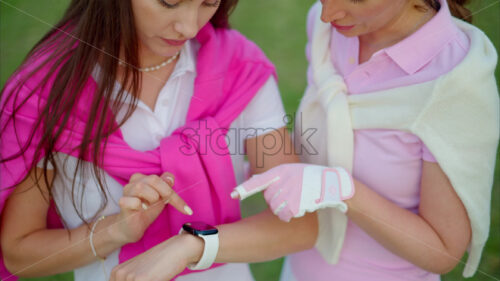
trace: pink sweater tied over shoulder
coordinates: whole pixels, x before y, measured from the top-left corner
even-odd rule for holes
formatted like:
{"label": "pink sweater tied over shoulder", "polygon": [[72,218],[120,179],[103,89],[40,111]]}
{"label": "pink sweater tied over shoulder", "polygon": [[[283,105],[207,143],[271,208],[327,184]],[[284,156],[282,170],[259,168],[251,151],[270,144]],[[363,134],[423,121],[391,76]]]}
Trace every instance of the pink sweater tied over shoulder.
{"label": "pink sweater tied over shoulder", "polygon": [[[164,171],[175,175],[175,184],[173,188],[195,212],[193,216],[184,215],[168,205],[146,231],[140,241],[122,246],[119,256],[120,263],[142,253],[177,234],[184,223],[194,221],[201,221],[214,225],[234,222],[240,219],[240,210],[239,201],[231,199],[230,194],[236,183],[229,152],[224,138],[231,123],[244,109],[258,91],[272,75],[276,76],[274,67],[259,48],[236,31],[225,29],[215,29],[210,23],[201,29],[196,38],[200,44],[197,60],[197,75],[185,125],[162,140],[160,146],[153,150],[143,152],[132,149],[124,140],[121,131],[117,130],[109,137],[100,167],[121,184],[127,184],[132,174],[136,173],[161,175]],[[23,100],[39,82],[49,68],[43,68],[23,86],[16,99],[10,99],[1,115],[1,125],[7,127],[2,136],[0,156],[4,159],[17,153],[28,141],[28,137],[38,116],[39,103],[44,104],[49,94],[49,87],[45,87],[30,97],[17,113],[14,124],[7,121],[16,105],[10,100]],[[88,105],[84,100],[90,100],[97,87],[96,81],[90,77],[82,93],[82,98],[78,104],[73,119],[64,131],[56,151],[77,157],[79,152],[75,149],[81,142],[89,113]],[[35,157],[34,152],[41,138],[41,131],[38,130],[23,156],[1,164],[0,199],[0,212],[3,208],[6,200],[15,186],[25,178]],[[51,204],[47,221],[49,227],[62,227],[59,217]],[[28,74],[35,67],[28,65],[7,83],[6,92],[16,86],[15,79]],[[17,280],[4,268],[3,257],[0,261],[0,277],[4,280]],[[187,269],[179,275],[190,274]],[[44,156],[39,155],[37,162]],[[50,81],[54,81],[55,74]]]}

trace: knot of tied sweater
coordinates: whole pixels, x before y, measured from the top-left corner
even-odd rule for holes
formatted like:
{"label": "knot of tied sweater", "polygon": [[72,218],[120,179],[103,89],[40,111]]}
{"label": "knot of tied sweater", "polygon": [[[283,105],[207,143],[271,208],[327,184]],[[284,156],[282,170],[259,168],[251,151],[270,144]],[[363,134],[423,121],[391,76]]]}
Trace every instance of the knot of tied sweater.
{"label": "knot of tied sweater", "polygon": [[318,88],[318,94],[317,98],[319,103],[323,106],[325,112],[331,112],[329,111],[340,104],[344,100],[346,100],[347,87],[342,77],[339,75],[331,71],[325,71],[319,76],[323,76],[327,73],[331,74],[330,77],[318,77],[317,82]]}
{"label": "knot of tied sweater", "polygon": [[325,113],[327,137],[327,143],[336,145],[329,145],[328,154],[328,166],[340,166],[352,173],[353,141],[353,130],[351,122],[351,115],[347,93],[348,89],[342,76],[337,73],[328,55],[321,60],[313,57],[313,64],[316,64],[313,68],[313,78],[317,88],[315,102],[320,104]]}
{"label": "knot of tied sweater", "polygon": [[312,83],[314,86],[310,88],[311,101],[306,101],[304,114],[310,114],[318,104],[324,111],[324,117],[326,120],[326,143],[328,144],[327,157],[328,166],[339,166],[345,168],[347,171],[352,172],[353,147],[353,128],[351,122],[351,116],[347,94],[348,89],[342,76],[336,71],[331,60],[329,40],[323,40],[330,37],[331,26],[324,23],[318,18],[315,24],[316,26],[312,35],[311,48],[311,57]]}

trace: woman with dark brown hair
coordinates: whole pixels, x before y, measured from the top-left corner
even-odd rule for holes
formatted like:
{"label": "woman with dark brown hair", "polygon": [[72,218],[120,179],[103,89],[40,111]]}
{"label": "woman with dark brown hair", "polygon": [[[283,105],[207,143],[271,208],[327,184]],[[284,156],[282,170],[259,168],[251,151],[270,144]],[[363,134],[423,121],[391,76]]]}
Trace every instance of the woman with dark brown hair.
{"label": "woman with dark brown hair", "polygon": [[2,90],[1,101],[1,204],[2,218],[1,241],[3,261],[7,270],[0,271],[3,280],[12,280],[13,275],[29,277],[50,275],[74,270],[76,280],[208,280],[253,280],[247,265],[234,262],[265,261],[313,246],[303,238],[316,235],[307,229],[314,228],[315,220],[298,220],[309,228],[281,222],[269,211],[240,221],[239,202],[230,199],[230,191],[245,178],[244,157],[248,156],[252,173],[259,173],[279,164],[297,161],[296,157],[285,151],[291,144],[285,128],[284,111],[276,84],[274,68],[257,46],[228,27],[228,15],[235,7],[237,0],[73,0],[63,18],[33,49]]}

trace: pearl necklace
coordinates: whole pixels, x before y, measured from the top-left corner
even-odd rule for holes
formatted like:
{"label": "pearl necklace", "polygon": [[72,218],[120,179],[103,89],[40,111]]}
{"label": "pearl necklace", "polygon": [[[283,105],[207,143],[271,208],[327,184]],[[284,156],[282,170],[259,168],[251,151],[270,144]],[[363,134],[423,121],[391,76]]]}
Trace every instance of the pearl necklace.
{"label": "pearl necklace", "polygon": [[[141,72],[149,72],[158,70],[173,62],[179,56],[180,52],[180,51],[173,56],[169,58],[165,61],[158,65],[144,68],[139,68],[138,70]],[[122,61],[119,61],[119,65],[124,66],[127,64]]]}

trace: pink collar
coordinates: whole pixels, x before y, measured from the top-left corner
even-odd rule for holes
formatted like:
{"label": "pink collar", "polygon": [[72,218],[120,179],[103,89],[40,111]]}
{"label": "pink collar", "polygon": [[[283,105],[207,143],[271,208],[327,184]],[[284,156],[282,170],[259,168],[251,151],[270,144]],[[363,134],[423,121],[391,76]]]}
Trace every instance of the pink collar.
{"label": "pink collar", "polygon": [[437,55],[441,52],[443,46],[455,38],[460,29],[453,23],[451,12],[450,13],[447,1],[440,0],[441,7],[437,14],[429,21],[414,33],[408,37],[394,45],[383,50],[387,55],[407,73],[412,75],[432,60]]}

